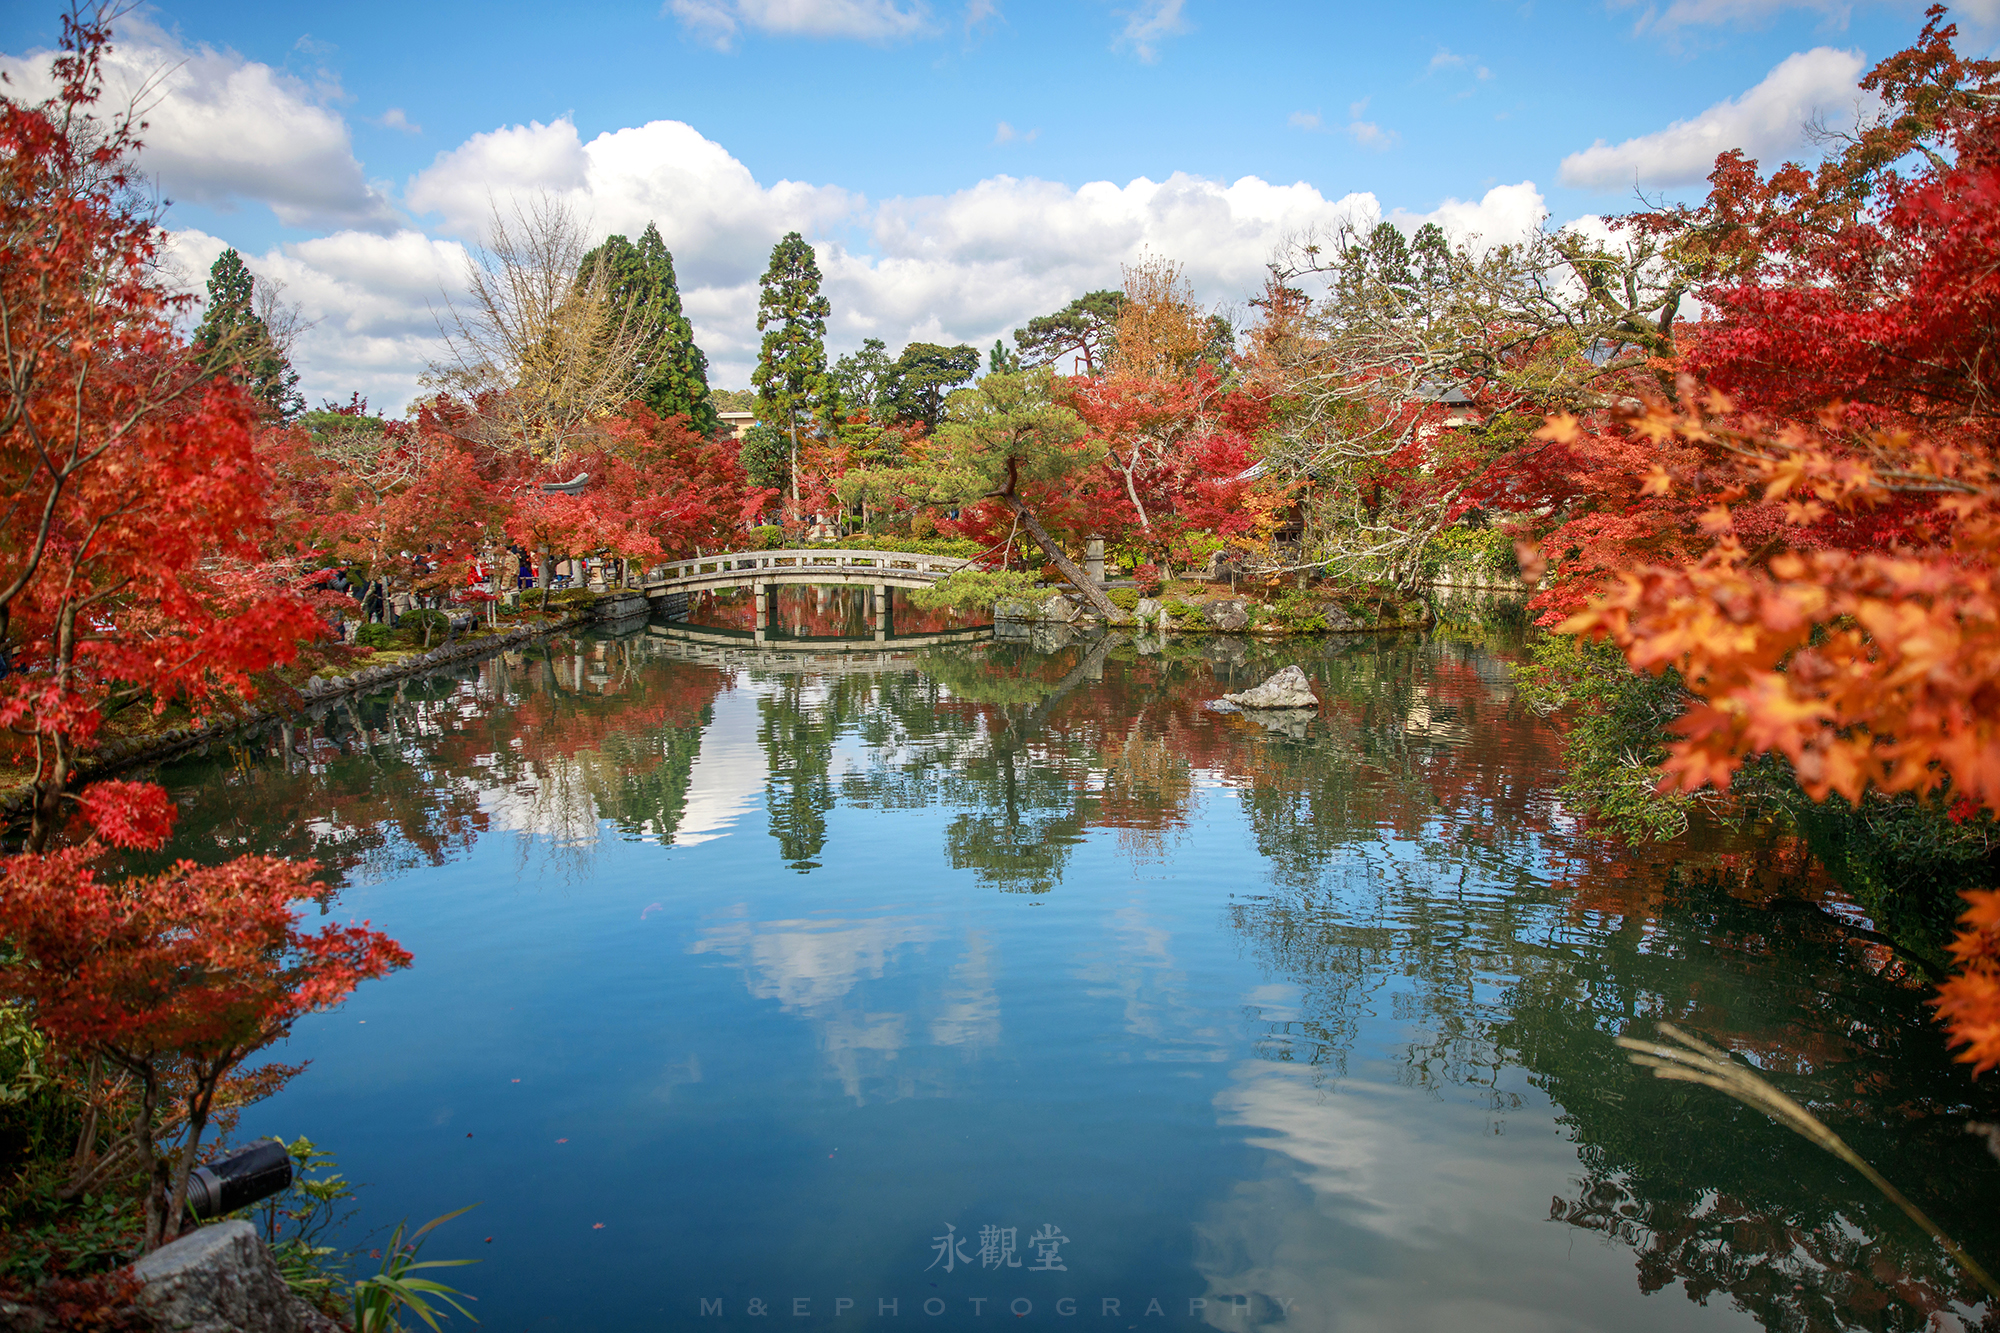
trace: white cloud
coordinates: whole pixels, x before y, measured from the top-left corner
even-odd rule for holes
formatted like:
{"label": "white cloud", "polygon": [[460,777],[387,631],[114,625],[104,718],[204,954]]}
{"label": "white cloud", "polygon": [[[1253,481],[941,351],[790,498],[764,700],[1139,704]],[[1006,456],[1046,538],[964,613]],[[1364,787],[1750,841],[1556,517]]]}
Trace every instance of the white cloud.
{"label": "white cloud", "polygon": [[996,0],[968,0],[963,17],[964,26],[968,34],[973,32],[989,22],[1004,22],[1004,17]]}
{"label": "white cloud", "polygon": [[850,221],[865,204],[861,196],[842,189],[782,180],[766,187],[726,150],[680,121],[663,121],[601,134],[585,145],[569,120],[509,127],[472,137],[457,149],[444,153],[405,187],[405,202],[418,213],[442,215],[446,231],[474,240],[484,236],[493,205],[544,191],[560,196],[600,232],[636,235],[654,221],[676,258],[677,273],[684,287],[733,283],[761,272],[771,244],[785,232],[823,233]]}
{"label": "white cloud", "polygon": [[[1237,1066],[1214,1102],[1218,1123],[1266,1156],[1234,1183],[1216,1189],[1194,1223],[1193,1269],[1205,1280],[1209,1327],[1220,1330],[1278,1326],[1274,1296],[1290,1308],[1285,1326],[1316,1324],[1352,1333],[1425,1328],[1475,1328],[1510,1333],[1572,1333],[1617,1327],[1636,1333],[1687,1324],[1686,1303],[1667,1307],[1636,1294],[1630,1246],[1582,1241],[1571,1228],[1521,1222],[1547,1214],[1550,1189],[1581,1174],[1576,1149],[1558,1133],[1516,1133],[1516,1123],[1540,1124],[1556,1113],[1537,1089],[1523,1087],[1524,1109],[1502,1118],[1469,1100],[1395,1085],[1399,1071],[1365,1067],[1335,1083],[1322,1068],[1259,1060]],[[1504,1126],[1510,1137],[1506,1164],[1487,1146]],[[1271,1311],[1269,1320],[1238,1305],[1246,1292]]]}
{"label": "white cloud", "polygon": [[[317,322],[302,335],[291,356],[307,401],[315,406],[323,398],[345,399],[350,392],[361,391],[377,409],[397,413],[419,394],[418,376],[441,351],[433,309],[461,291],[466,254],[462,246],[408,230],[388,235],[349,230],[243,257],[258,280],[282,282],[284,300],[298,302],[306,318]],[[227,243],[197,229],[173,232],[168,261],[187,290],[201,291],[208,268]]]}
{"label": "white cloud", "polygon": [[1395,131],[1385,131],[1376,123],[1363,120],[1354,120],[1346,128],[1346,132],[1360,146],[1385,151],[1397,145],[1401,138]]}
{"label": "white cloud", "polygon": [[1806,122],[1826,113],[1850,120],[1860,95],[1855,88],[1864,66],[1860,52],[1821,47],[1789,57],[1743,95],[1720,102],[1693,118],[1613,146],[1601,141],[1562,160],[1560,175],[1565,186],[1603,190],[1626,189],[1636,184],[1663,187],[1692,184],[1706,178],[1718,154],[1735,148],[1761,159],[1789,152],[1803,143]]}
{"label": "white cloud", "polygon": [[[928,5],[921,0],[779,0],[668,0],[666,10],[697,36],[721,49],[729,49],[740,31],[746,28],[778,35],[888,42],[928,35],[936,31]],[[968,10],[968,25],[991,16],[991,6],[974,0],[975,13]]]}
{"label": "white cloud", "polygon": [[1166,37],[1182,34],[1190,30],[1190,25],[1183,15],[1185,0],[1143,0],[1130,11],[1120,11],[1126,22],[1114,45],[1114,49],[1129,49],[1142,61],[1150,63],[1157,59],[1159,43]]}
{"label": "white cloud", "polygon": [[[113,110],[138,102],[146,120],[140,164],[170,199],[228,209],[246,201],[266,203],[287,226],[356,226],[382,231],[401,225],[383,192],[366,180],[343,118],[326,104],[340,97],[338,85],[310,86],[294,76],[206,44],[190,47],[142,20],[130,16],[120,23],[117,42],[105,58],[106,108]],[[23,57],[0,56],[0,66],[23,96],[39,99],[50,92],[49,51],[35,51]]]}
{"label": "white cloud", "polygon": [[1637,22],[1637,28],[1670,32],[1681,27],[1727,25],[1742,27],[1764,27],[1786,10],[1802,9],[1823,14],[1831,24],[1845,26],[1853,7],[1847,0],[1671,0],[1664,10],[1649,2]]}
{"label": "white cloud", "polygon": [[814,240],[834,310],[829,339],[836,351],[877,335],[894,344],[912,338],[985,343],[1086,290],[1118,283],[1121,265],[1147,250],[1185,260],[1203,301],[1236,301],[1256,289],[1271,251],[1288,233],[1378,209],[1371,195],[1329,200],[1307,184],[1274,185],[1251,176],[1230,184],[1177,174],[1163,181],[1095,182],[1078,187],[1001,175],[946,196],[892,199],[877,206],[838,186],[785,181],[764,185],[727,151],[681,122],[660,121],[582,141],[571,123],[509,127],[475,136],[410,181],[404,201],[419,213],[439,215],[450,233],[473,239],[483,234],[491,206],[529,192],[552,191],[593,222],[594,231],[635,234],[653,220],[672,249],[690,316],[722,386],[746,383],[757,345],[754,323],[756,283],[775,240],[794,229]]}
{"label": "white cloud", "polygon": [[422,134],[422,127],[410,121],[401,107],[390,107],[381,116],[374,119],[372,123],[384,128],[396,129],[411,134]]}
{"label": "white cloud", "polygon": [[1019,132],[1008,122],[1003,120],[998,123],[993,143],[997,145],[1014,142],[1029,143],[1039,137],[1039,128]]}
{"label": "white cloud", "polygon": [[[1339,130],[1361,147],[1384,151],[1399,145],[1400,137],[1396,132],[1383,129],[1379,124],[1363,119],[1370,99],[1365,98],[1350,105],[1348,123]],[[1295,111],[1289,115],[1287,123],[1292,127],[1315,133],[1334,133],[1334,127],[1328,125],[1320,112]]]}
{"label": "white cloud", "polygon": [[[400,410],[416,395],[420,371],[439,352],[435,310],[462,285],[465,248],[485,233],[491,210],[546,191],[566,201],[596,232],[634,235],[654,221],[674,254],[686,305],[719,387],[745,385],[756,354],[756,283],[776,239],[794,229],[813,239],[834,311],[828,341],[836,355],[870,337],[984,344],[1087,290],[1118,284],[1121,266],[1148,252],[1182,260],[1203,303],[1236,303],[1255,290],[1276,247],[1294,233],[1380,217],[1382,207],[1371,194],[1328,197],[1307,183],[1275,184],[1251,176],[1227,183],[1188,175],[1068,184],[999,174],[951,194],[875,202],[831,183],[757,180],[742,162],[683,122],[661,121],[582,139],[570,121],[506,126],[467,139],[407,182],[401,201],[427,224],[371,232],[354,226],[244,257],[258,277],[280,281],[316,324],[294,350],[309,401],[361,391],[386,411]],[[1478,202],[1448,201],[1431,215],[1392,215],[1401,226],[1436,218],[1456,232],[1503,238],[1541,217],[1540,195],[1526,183],[1492,190]],[[184,229],[175,251],[191,287],[198,288],[223,239]]]}
{"label": "white cloud", "polygon": [[1349,121],[1345,131],[1359,146],[1385,151],[1394,147],[1400,142],[1400,137],[1395,131],[1385,131],[1376,123],[1362,119],[1371,98],[1364,98],[1350,105]]}
{"label": "white cloud", "polygon": [[[412,209],[441,215],[445,229],[471,239],[483,233],[490,204],[544,189],[559,194],[602,233],[636,234],[654,220],[674,254],[687,309],[719,387],[746,385],[759,342],[754,326],[757,280],[779,235],[794,229],[813,239],[833,310],[828,343],[835,354],[878,336],[895,347],[911,339],[983,345],[1087,290],[1118,285],[1121,266],[1149,251],[1182,260],[1203,303],[1235,303],[1258,288],[1270,255],[1288,235],[1381,216],[1381,205],[1368,193],[1329,198],[1305,183],[1282,185],[1247,176],[1230,184],[1187,175],[1077,186],[1000,174],[948,195],[869,202],[837,186],[790,182],[761,185],[739,160],[683,123],[660,121],[581,142],[572,124],[513,126],[473,137],[410,182],[405,197]],[[248,260],[255,271],[277,277],[321,324],[302,342],[298,361],[309,397],[341,397],[356,387],[392,410],[407,402],[436,341],[430,305],[459,284],[463,253],[458,245],[410,231],[379,237],[349,231]],[[1495,188],[1477,202],[1449,200],[1431,213],[1390,215],[1407,229],[1435,219],[1455,234],[1506,240],[1537,224],[1545,210],[1533,183]]]}
{"label": "white cloud", "polygon": [[1449,198],[1427,214],[1398,209],[1389,213],[1389,220],[1408,233],[1427,223],[1434,222],[1455,239],[1480,242],[1482,248],[1521,240],[1537,229],[1548,215],[1547,205],[1532,180],[1490,188],[1477,202]]}
{"label": "white cloud", "polygon": [[1491,70],[1479,61],[1478,56],[1469,56],[1440,47],[1428,63],[1426,74],[1435,74],[1441,71],[1466,71],[1471,73],[1476,80],[1483,81],[1493,78]]}

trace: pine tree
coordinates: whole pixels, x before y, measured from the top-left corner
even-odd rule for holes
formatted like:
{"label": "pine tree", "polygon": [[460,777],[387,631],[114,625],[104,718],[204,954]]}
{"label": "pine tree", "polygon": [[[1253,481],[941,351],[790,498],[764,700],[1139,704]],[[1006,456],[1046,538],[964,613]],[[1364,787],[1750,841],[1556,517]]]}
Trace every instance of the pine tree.
{"label": "pine tree", "polygon": [[926,431],[936,431],[943,415],[945,398],[952,390],[972,380],[980,368],[980,355],[973,346],[962,344],[952,347],[914,342],[906,346],[890,370],[881,391],[882,404],[900,420],[922,425]]}
{"label": "pine tree", "polygon": [[641,347],[642,401],[658,416],[684,415],[695,432],[707,438],[722,428],[717,407],[710,397],[707,358],[695,342],[692,327],[684,312],[672,257],[655,225],[650,222],[636,245],[619,233],[585,255],[579,271],[588,276],[601,264],[604,278],[611,283],[612,308],[629,312],[629,318],[646,333]]}
{"label": "pine tree", "polygon": [[828,371],[823,338],[831,304],[820,292],[821,275],[811,246],[796,232],[789,233],[774,246],[769,267],[761,279],[757,327],[764,335],[752,381],[759,394],[759,418],[784,433],[788,443],[787,468],[793,519],[798,517],[797,459],[800,429],[836,408],[838,393]]}
{"label": "pine tree", "polygon": [[299,377],[257,313],[255,279],[234,248],[225,250],[210,269],[205,313],[194,337],[195,349],[205,357],[211,358],[218,373],[226,372],[245,387],[271,415],[288,422],[304,411],[305,403],[297,388]]}
{"label": "pine tree", "polygon": [[843,418],[862,411],[868,412],[872,420],[879,420],[882,414],[882,392],[894,363],[886,354],[886,344],[882,339],[868,338],[859,351],[842,356],[834,364],[832,374],[839,392],[839,413]]}

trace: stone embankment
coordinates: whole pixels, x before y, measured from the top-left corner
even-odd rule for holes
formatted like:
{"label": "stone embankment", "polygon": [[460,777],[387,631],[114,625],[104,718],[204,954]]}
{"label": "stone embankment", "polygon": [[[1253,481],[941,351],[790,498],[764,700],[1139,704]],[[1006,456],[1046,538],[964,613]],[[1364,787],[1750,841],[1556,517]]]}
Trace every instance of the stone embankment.
{"label": "stone embankment", "polygon": [[[1240,634],[1267,636],[1301,634],[1389,632],[1425,628],[1432,620],[1422,603],[1357,612],[1346,603],[1331,597],[1271,605],[1249,597],[1230,596],[1139,598],[1129,613],[1110,623],[1115,626],[1159,633]],[[995,621],[1071,625],[1081,629],[1102,624],[1078,597],[1060,593],[1041,599],[1002,599],[995,607]]]}
{"label": "stone embankment", "polygon": [[1453,622],[1468,623],[1524,620],[1527,614],[1527,604],[1536,592],[1536,586],[1525,582],[1519,575],[1449,568],[1442,571],[1426,588],[1426,598],[1440,619]]}
{"label": "stone embankment", "polygon": [[[347,696],[367,693],[465,661],[483,657],[544,637],[595,622],[626,619],[647,613],[648,603],[643,592],[612,592],[579,607],[563,619],[501,633],[455,640],[423,653],[338,676],[312,678],[286,699],[268,698],[264,706],[220,713],[185,725],[111,741],[78,763],[75,781],[79,783],[102,779],[126,768],[156,764],[243,730],[310,712]],[[30,795],[24,786],[0,796],[0,817],[19,815],[27,809]]]}

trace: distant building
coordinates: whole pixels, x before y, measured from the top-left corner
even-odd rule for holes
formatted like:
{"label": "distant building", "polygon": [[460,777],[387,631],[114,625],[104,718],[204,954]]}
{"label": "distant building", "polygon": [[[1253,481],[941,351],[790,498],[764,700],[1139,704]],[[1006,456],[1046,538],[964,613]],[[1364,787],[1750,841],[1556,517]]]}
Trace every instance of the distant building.
{"label": "distant building", "polygon": [[734,440],[742,441],[756,421],[755,413],[750,411],[723,411],[718,414],[721,421],[730,431]]}

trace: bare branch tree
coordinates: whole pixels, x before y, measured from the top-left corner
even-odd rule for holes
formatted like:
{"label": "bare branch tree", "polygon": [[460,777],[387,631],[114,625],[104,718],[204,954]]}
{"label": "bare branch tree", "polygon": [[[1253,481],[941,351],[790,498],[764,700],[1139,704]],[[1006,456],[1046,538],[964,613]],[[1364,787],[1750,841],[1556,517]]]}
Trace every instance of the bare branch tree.
{"label": "bare branch tree", "polygon": [[274,278],[257,277],[254,289],[255,313],[264,326],[270,344],[279,356],[288,360],[299,338],[320,321],[306,319],[301,304],[283,300],[286,284]]}
{"label": "bare branch tree", "polygon": [[583,224],[562,200],[546,195],[504,211],[495,204],[487,247],[467,256],[467,302],[462,306],[449,301],[438,321],[448,354],[430,366],[425,383],[461,398],[473,412],[473,424],[488,444],[511,451],[526,450],[553,464],[601,432],[601,422],[638,396],[641,351],[648,329],[612,299],[610,274],[581,267],[589,247]]}
{"label": "bare branch tree", "polygon": [[1467,495],[1529,441],[1527,430],[1502,430],[1496,423],[1560,411],[1579,412],[1631,401],[1636,380],[1672,351],[1673,324],[1687,288],[1684,265],[1654,236],[1619,235],[1607,243],[1572,231],[1539,230],[1520,243],[1482,247],[1475,237],[1452,245],[1434,225],[1420,230],[1412,242],[1384,223],[1295,236],[1278,253],[1264,299],[1264,326],[1253,332],[1247,374],[1280,404],[1266,470],[1315,481],[1317,558],[1341,572],[1413,586],[1429,542],[1464,509]]}

